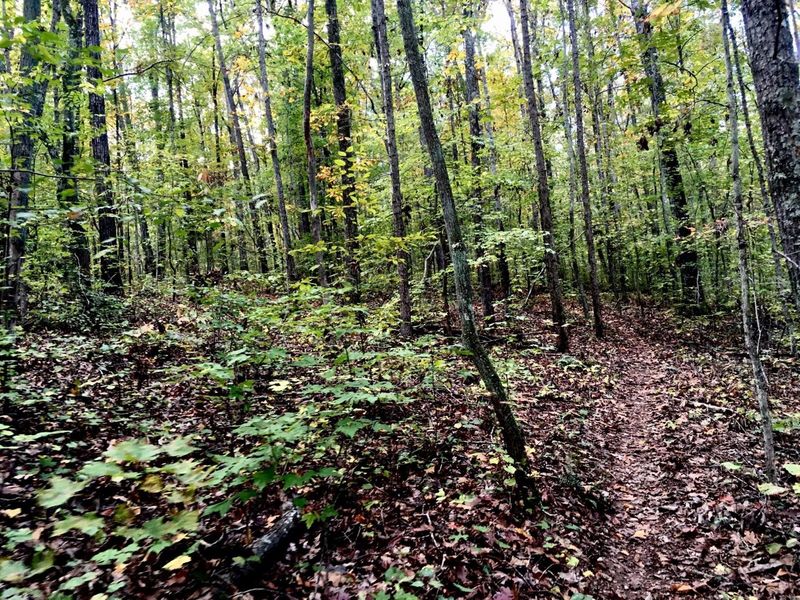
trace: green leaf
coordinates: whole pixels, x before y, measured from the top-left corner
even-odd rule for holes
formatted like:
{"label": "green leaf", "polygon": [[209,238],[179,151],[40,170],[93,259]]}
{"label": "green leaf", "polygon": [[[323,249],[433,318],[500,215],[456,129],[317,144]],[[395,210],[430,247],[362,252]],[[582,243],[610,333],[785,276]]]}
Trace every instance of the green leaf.
{"label": "green leaf", "polygon": [[740,464],[732,462],[724,462],[720,464],[722,465],[721,466],[728,470],[733,472],[741,470],[742,466]]}
{"label": "green leaf", "polygon": [[363,420],[354,420],[348,417],[338,420],[336,427],[336,431],[342,433],[351,438],[353,438],[359,430],[367,426],[370,422]]}
{"label": "green leaf", "polygon": [[89,513],[82,515],[71,515],[55,523],[53,530],[53,534],[57,536],[65,533],[73,529],[78,530],[82,533],[93,536],[104,529],[104,519],[93,513]]}
{"label": "green leaf", "polygon": [[16,583],[22,581],[25,577],[27,573],[27,568],[23,562],[14,560],[2,559],[0,562],[0,581],[8,583]]}
{"label": "green leaf", "polygon": [[106,457],[117,462],[150,462],[162,453],[162,449],[141,440],[126,440],[118,443],[104,453]]}
{"label": "green leaf", "polygon": [[194,452],[198,449],[190,445],[191,438],[187,437],[178,437],[173,440],[162,448],[166,454],[172,457],[182,457]]}
{"label": "green leaf", "polygon": [[763,483],[758,486],[759,492],[767,496],[780,495],[788,491],[787,488],[784,488],[771,483]]}
{"label": "green leaf", "polygon": [[52,508],[63,505],[73,496],[84,488],[87,482],[82,481],[73,481],[63,477],[57,476],[50,479],[50,487],[40,491],[37,493],[39,505],[45,508]]}
{"label": "green leaf", "polygon": [[800,477],[800,464],[792,463],[786,463],[783,468],[792,475],[796,477]]}

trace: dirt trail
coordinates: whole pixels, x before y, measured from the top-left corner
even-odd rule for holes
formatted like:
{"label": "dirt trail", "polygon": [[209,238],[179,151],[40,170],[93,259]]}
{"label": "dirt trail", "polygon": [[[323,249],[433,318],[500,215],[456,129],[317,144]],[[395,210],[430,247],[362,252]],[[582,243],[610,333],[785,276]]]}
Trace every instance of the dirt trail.
{"label": "dirt trail", "polygon": [[702,593],[705,581],[714,574],[698,571],[702,556],[706,551],[705,538],[696,532],[698,521],[702,520],[700,508],[709,496],[704,490],[712,489],[713,470],[709,470],[703,447],[688,453],[678,441],[680,430],[670,418],[677,402],[674,384],[678,373],[685,374],[686,364],[676,365],[669,358],[670,352],[657,341],[633,334],[610,357],[608,366],[617,382],[608,396],[599,402],[586,428],[591,436],[602,439],[608,455],[609,492],[613,507],[608,519],[600,554],[594,564],[598,585],[604,598],[666,598],[675,594]]}

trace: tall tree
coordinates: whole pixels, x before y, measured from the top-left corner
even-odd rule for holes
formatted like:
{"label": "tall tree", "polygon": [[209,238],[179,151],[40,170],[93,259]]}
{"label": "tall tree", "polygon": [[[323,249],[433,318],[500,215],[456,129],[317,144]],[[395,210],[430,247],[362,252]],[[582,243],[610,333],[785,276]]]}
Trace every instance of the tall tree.
{"label": "tall tree", "polygon": [[283,243],[284,262],[287,280],[290,284],[297,279],[294,257],[292,253],[292,240],[287,211],[286,202],[277,143],[277,133],[273,115],[270,90],[266,67],[266,45],[264,33],[263,10],[260,0],[255,0],[255,11],[257,19],[258,35],[259,75],[260,84],[262,89],[267,129],[269,151],[273,169],[273,174],[275,183],[279,218]]}
{"label": "tall tree", "polygon": [[360,302],[360,294],[361,276],[358,255],[359,244],[358,237],[358,209],[355,196],[355,179],[353,171],[353,160],[354,152],[351,125],[352,115],[347,100],[343,58],[342,54],[340,25],[337,10],[337,0],[325,0],[325,6],[328,19],[328,46],[331,68],[333,94],[336,110],[337,132],[339,155],[342,162],[341,187],[341,196],[345,222],[344,232],[347,255],[347,267],[349,283],[352,289],[348,295],[350,302]]}
{"label": "tall tree", "polygon": [[750,63],[759,106],[765,143],[769,185],[776,207],[777,221],[787,262],[796,306],[800,307],[800,155],[800,77],[798,71],[798,60],[793,47],[787,6],[783,1],[742,0],[742,11],[750,54]]}
{"label": "tall tree", "polygon": [[664,130],[667,123],[666,91],[659,65],[658,52],[652,38],[653,28],[646,0],[632,0],[631,7],[637,32],[640,37],[643,48],[642,61],[650,86],[651,106],[653,115],[656,141],[658,146],[660,168],[663,178],[664,192],[677,222],[677,237],[680,245],[677,260],[681,282],[682,296],[685,309],[692,311],[699,310],[704,302],[698,264],[698,254],[693,245],[693,229],[689,220],[689,209],[674,136]]}
{"label": "tall tree", "polygon": [[581,197],[583,208],[585,234],[589,270],[590,290],[595,334],[601,338],[604,333],[604,327],[597,269],[588,171],[585,143],[583,116],[582,84],[581,77],[574,0],[567,0],[567,8],[572,56],[573,86],[575,110],[576,141],[581,188]]}
{"label": "tall tree", "polygon": [[533,140],[542,231],[545,249],[544,258],[551,303],[552,317],[558,331],[558,349],[565,352],[568,347],[568,337],[560,276],[560,262],[557,250],[550,198],[550,189],[547,163],[544,152],[544,148],[539,116],[539,104],[534,86],[532,69],[530,23],[528,5],[528,0],[520,0],[520,16],[522,36],[522,72],[524,89],[527,102],[527,113]]}
{"label": "tall tree", "polygon": [[722,0],[721,6],[723,43],[727,77],[727,94],[729,111],[728,124],[731,146],[731,174],[733,185],[732,193],[736,222],[736,234],[738,254],[738,271],[740,284],[741,312],[744,341],[753,372],[754,391],[760,410],[765,451],[765,470],[771,482],[775,478],[774,459],[773,426],[770,412],[766,377],[760,356],[759,345],[760,336],[757,332],[751,296],[748,248],[744,218],[742,184],[740,170],[740,156],[738,122],[738,111],[729,38],[729,16],[727,0]]}
{"label": "tall tree", "polygon": [[328,281],[325,260],[324,243],[322,237],[322,221],[318,198],[317,173],[317,167],[316,156],[311,128],[311,104],[313,88],[315,31],[314,22],[315,0],[309,0],[307,7],[307,39],[303,104],[303,129],[306,151],[309,206],[311,214],[311,224],[312,238],[315,246],[316,268],[316,277],[319,284],[323,286],[327,285]]}
{"label": "tall tree", "polygon": [[530,498],[536,493],[535,486],[528,473],[529,465],[523,433],[511,409],[506,391],[490,358],[478,336],[474,316],[472,287],[465,243],[462,235],[442,146],[435,124],[425,72],[425,68],[414,23],[410,0],[397,0],[397,6],[402,32],[406,57],[415,93],[421,126],[434,174],[438,193],[442,206],[445,227],[451,254],[459,313],[461,319],[462,339],[491,396],[493,407],[501,429],[506,450],[515,463],[515,477],[522,493]]}
{"label": "tall tree", "polygon": [[[47,87],[46,80],[30,77],[40,62],[36,51],[37,35],[41,13],[41,0],[23,0],[23,23],[31,27],[31,34],[26,35],[20,51],[19,70],[21,85],[16,91],[22,103],[22,117],[11,132],[11,193],[9,198],[7,246],[5,250],[5,277],[3,309],[7,311],[9,327],[13,327],[20,317],[24,317],[27,311],[27,295],[22,275],[28,232],[27,226],[18,220],[18,214],[27,210],[29,204],[35,148],[34,133],[37,121],[42,115]],[[6,65],[10,70],[10,54],[6,54]]]}
{"label": "tall tree", "polygon": [[396,257],[398,280],[400,326],[400,335],[407,338],[412,335],[412,308],[409,282],[411,257],[406,245],[406,226],[400,176],[399,156],[397,145],[389,43],[387,31],[384,0],[371,0],[371,11],[377,58],[381,83],[382,100],[385,119],[385,133],[384,137],[390,172],[393,231],[397,246]]}
{"label": "tall tree", "polygon": [[102,89],[99,10],[97,0],[82,0],[84,16],[85,44],[89,49],[90,61],[86,68],[88,81],[92,88],[89,94],[89,109],[92,132],[91,144],[92,156],[95,163],[95,192],[98,205],[98,228],[101,246],[100,263],[101,279],[111,293],[121,294],[123,285],[121,271],[118,232],[119,227],[114,198],[114,193],[110,180],[111,162],[107,129],[105,98]]}
{"label": "tall tree", "polygon": [[465,86],[470,138],[471,200],[475,205],[472,211],[476,232],[476,251],[478,278],[484,319],[489,323],[494,315],[491,270],[486,258],[483,237],[485,235],[483,222],[484,202],[481,181],[483,177],[483,156],[484,144],[482,136],[480,95],[478,75],[475,58],[475,40],[471,25],[475,17],[473,9],[470,5],[464,12],[466,24],[462,34],[465,48]]}
{"label": "tall tree", "polygon": [[[266,249],[255,203],[242,130],[234,93],[224,53],[214,0],[208,0],[208,7],[214,41],[228,114],[231,122],[231,137],[237,152],[239,166],[251,219],[253,236],[262,272],[266,272],[268,268],[266,260]],[[241,267],[246,268],[246,262]]]}

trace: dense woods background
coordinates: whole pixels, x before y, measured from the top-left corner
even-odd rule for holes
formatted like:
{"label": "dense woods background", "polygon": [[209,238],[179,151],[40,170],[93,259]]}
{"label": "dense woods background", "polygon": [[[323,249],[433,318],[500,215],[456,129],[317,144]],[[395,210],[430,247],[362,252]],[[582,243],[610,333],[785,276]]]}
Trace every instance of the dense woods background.
{"label": "dense woods background", "polygon": [[[0,485],[2,598],[247,597],[424,598],[637,597],[692,593],[737,598],[796,592],[799,488],[797,326],[800,299],[800,31],[793,0],[458,0],[230,0],[3,0],[0,29],[0,172],[4,255]],[[682,562],[661,554],[672,543]]]}

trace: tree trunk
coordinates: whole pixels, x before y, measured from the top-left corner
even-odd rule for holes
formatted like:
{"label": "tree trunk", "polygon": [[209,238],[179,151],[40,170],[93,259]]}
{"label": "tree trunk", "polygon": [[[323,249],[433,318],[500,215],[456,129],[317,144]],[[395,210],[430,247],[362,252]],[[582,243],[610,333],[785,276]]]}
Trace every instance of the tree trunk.
{"label": "tree trunk", "polygon": [[777,220],[793,290],[795,305],[800,308],[800,206],[800,90],[797,59],[794,53],[787,7],[783,1],[742,0],[742,11],[750,53],[750,63],[760,111],[765,144],[770,188],[776,207]]}
{"label": "tree trunk", "polygon": [[747,98],[747,93],[741,67],[738,48],[734,31],[728,20],[728,34],[730,40],[743,117],[751,156],[756,168],[762,204],[766,215],[771,251],[775,273],[776,286],[781,302],[785,324],[789,331],[790,341],[792,352],[796,352],[793,324],[789,312],[790,291],[785,288],[783,269],[783,261],[779,248],[779,243],[775,228],[774,202],[769,192],[763,165],[754,137]]}
{"label": "tree trunk", "polygon": [[585,232],[589,270],[590,288],[593,316],[594,329],[597,337],[602,337],[604,333],[604,326],[602,318],[602,309],[597,271],[596,252],[595,248],[587,161],[584,135],[582,85],[580,72],[579,53],[575,17],[574,0],[567,0],[567,8],[572,57],[574,98],[576,123],[576,141],[577,147]]}
{"label": "tree trunk", "polygon": [[483,238],[485,234],[483,222],[484,203],[481,182],[483,175],[482,154],[484,147],[482,136],[480,96],[477,69],[475,63],[475,39],[471,28],[474,17],[471,10],[465,10],[466,27],[463,32],[465,51],[465,87],[470,137],[471,199],[475,205],[472,209],[475,227],[478,280],[480,284],[480,294],[484,319],[487,323],[492,321],[494,314],[492,285],[490,265],[486,261]]}
{"label": "tree trunk", "polygon": [[651,102],[656,131],[660,168],[663,178],[664,196],[673,211],[677,224],[677,236],[679,244],[678,256],[676,260],[680,275],[684,308],[691,311],[698,311],[704,303],[698,267],[698,255],[693,246],[693,230],[688,219],[688,205],[675,144],[670,135],[665,135],[663,131],[666,120],[662,114],[666,100],[665,88],[658,64],[658,53],[652,41],[652,29],[645,0],[632,0],[631,7],[638,35],[642,38],[645,48],[642,57],[644,69],[650,83]]}
{"label": "tree trunk", "polygon": [[741,295],[741,312],[745,345],[754,375],[754,390],[761,416],[765,453],[765,471],[770,481],[774,481],[775,476],[774,461],[774,448],[772,424],[768,398],[767,382],[759,351],[759,336],[755,330],[755,321],[750,296],[748,253],[744,219],[743,214],[742,186],[739,163],[739,147],[737,106],[730,46],[728,37],[729,19],[727,0],[722,0],[721,8],[724,52],[727,76],[727,93],[729,109],[728,123],[731,143],[731,170],[733,186],[732,194],[736,218],[738,259],[738,267]]}
{"label": "tree trunk", "polygon": [[318,198],[316,157],[311,129],[311,106],[313,82],[313,61],[315,37],[314,16],[315,0],[308,0],[307,15],[307,44],[303,104],[303,130],[306,149],[309,206],[311,213],[311,228],[317,266],[317,280],[320,286],[327,286],[328,282],[325,260],[324,243],[322,237],[322,221]]}
{"label": "tree trunk", "polygon": [[559,256],[557,250],[550,201],[550,189],[539,118],[539,107],[534,88],[531,59],[529,24],[527,0],[520,0],[520,17],[522,33],[522,59],[523,81],[527,105],[527,109],[534,145],[537,176],[537,186],[539,198],[543,239],[545,248],[544,258],[552,307],[552,317],[558,331],[558,349],[565,352],[568,347],[568,337],[560,276]]}
{"label": "tree trunk", "polygon": [[328,45],[331,68],[333,92],[336,111],[339,158],[343,161],[341,179],[341,193],[345,222],[344,232],[347,255],[347,269],[349,282],[352,289],[346,299],[352,303],[360,303],[361,272],[358,257],[359,244],[358,237],[358,209],[354,195],[355,189],[355,180],[353,172],[353,159],[354,153],[351,126],[351,111],[347,101],[340,35],[340,27],[337,11],[337,0],[325,0],[326,13],[328,17]]}
{"label": "tree trunk", "polygon": [[[60,163],[57,170],[62,177],[57,181],[57,193],[59,204],[63,209],[80,205],[77,180],[71,176],[77,155],[80,124],[79,117],[80,108],[75,99],[75,95],[80,85],[80,73],[78,58],[82,49],[82,25],[80,16],[73,13],[69,0],[55,0],[61,3],[61,13],[68,29],[69,49],[69,56],[62,73],[63,110],[62,114],[63,124]],[[70,232],[69,248],[78,290],[82,289],[90,277],[91,261],[87,235],[79,215],[73,216],[67,218],[67,225]]]}
{"label": "tree trunk", "polygon": [[[101,278],[110,293],[122,294],[122,278],[119,261],[118,222],[113,192],[109,181],[110,169],[110,156],[106,120],[105,97],[92,90],[89,94],[89,108],[92,131],[91,148],[95,166],[95,191],[98,204],[98,226],[101,248],[100,264]],[[102,86],[102,77],[100,69],[100,34],[98,0],[82,0],[84,11],[85,43],[90,49],[91,63],[86,67],[88,80],[91,86]]]}
{"label": "tree trunk", "polygon": [[263,22],[263,12],[260,0],[255,0],[255,11],[257,19],[258,33],[259,77],[262,90],[267,126],[268,143],[276,190],[280,226],[283,240],[283,252],[286,275],[288,283],[296,281],[297,277],[294,258],[292,254],[292,241],[289,223],[277,144],[277,134],[272,111],[270,90],[266,67],[264,27]]}
{"label": "tree trunk", "polygon": [[[492,116],[492,107],[485,67],[479,70],[485,108],[485,117],[486,121],[485,132],[488,144],[490,172],[493,178],[493,188],[494,210],[497,214],[496,223],[499,232],[505,231],[500,189],[500,184],[497,178],[497,168],[498,158],[494,134],[494,122]],[[501,288],[501,298],[506,299],[510,295],[511,287],[510,273],[506,253],[505,243],[499,243],[498,248],[498,267],[500,272]],[[477,56],[485,63],[482,56],[480,38],[477,38]]]}
{"label": "tree trunk", "polygon": [[[265,246],[259,223],[258,215],[253,198],[253,192],[244,143],[243,135],[238,112],[222,46],[220,33],[214,0],[208,0],[209,13],[223,87],[227,107],[231,123],[233,141],[236,148],[241,176],[243,181],[252,223],[253,237],[262,271],[266,271]],[[244,270],[247,265],[240,260],[240,264]]]}
{"label": "tree trunk", "polygon": [[475,324],[472,302],[472,290],[466,248],[463,240],[443,151],[435,125],[422,56],[419,47],[411,9],[410,0],[396,0],[402,31],[406,56],[416,97],[420,119],[442,206],[445,226],[451,252],[457,298],[461,322],[463,342],[491,395],[493,406],[501,429],[506,450],[515,463],[515,475],[521,493],[529,499],[536,495],[535,485],[528,473],[529,466],[523,434],[512,412],[506,392],[488,354],[479,340]]}
{"label": "tree trunk", "polygon": [[566,42],[567,34],[564,23],[565,19],[563,3],[559,1],[559,6],[561,13],[561,28],[562,32],[561,47],[563,58],[561,69],[561,99],[565,138],[569,170],[569,246],[572,275],[585,318],[589,317],[589,306],[585,292],[583,280],[577,256],[577,249],[575,223],[575,211],[577,192],[577,180],[573,138],[568,95],[568,84],[567,77],[569,70],[569,55]]}
{"label": "tree trunk", "polygon": [[393,231],[397,246],[396,259],[398,278],[400,333],[402,337],[409,338],[412,334],[412,308],[409,282],[411,257],[406,246],[406,227],[401,187],[398,152],[396,138],[390,56],[384,4],[384,0],[371,0],[371,10],[377,57],[381,83],[383,110],[385,117],[385,143],[390,170]]}

